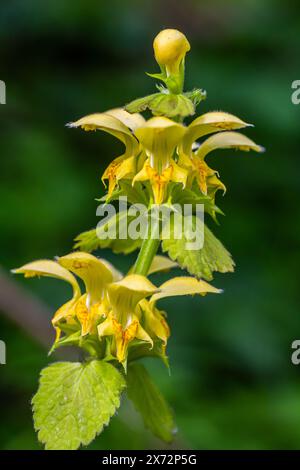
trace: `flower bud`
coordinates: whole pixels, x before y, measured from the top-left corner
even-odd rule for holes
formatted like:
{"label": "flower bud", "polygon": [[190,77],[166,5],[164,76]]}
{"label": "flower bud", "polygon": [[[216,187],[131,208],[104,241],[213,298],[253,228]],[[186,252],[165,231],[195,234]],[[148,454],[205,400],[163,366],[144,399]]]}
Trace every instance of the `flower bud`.
{"label": "flower bud", "polygon": [[187,39],[184,34],[177,30],[173,29],[165,29],[160,32],[155,38],[153,44],[155,58],[159,65],[166,68],[167,75],[174,74],[179,72],[179,66],[186,53],[190,50],[190,45]]}

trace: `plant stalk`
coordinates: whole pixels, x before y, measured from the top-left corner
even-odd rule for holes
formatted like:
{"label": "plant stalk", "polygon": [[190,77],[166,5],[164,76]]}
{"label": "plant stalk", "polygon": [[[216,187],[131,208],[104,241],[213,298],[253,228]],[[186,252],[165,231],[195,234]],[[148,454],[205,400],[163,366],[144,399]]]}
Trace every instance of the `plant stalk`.
{"label": "plant stalk", "polygon": [[151,218],[151,224],[149,224],[147,238],[144,239],[138,256],[134,268],[134,273],[142,275],[147,276],[148,273],[153,260],[156,254],[160,244],[159,231],[159,223],[160,225],[159,219],[155,219]]}

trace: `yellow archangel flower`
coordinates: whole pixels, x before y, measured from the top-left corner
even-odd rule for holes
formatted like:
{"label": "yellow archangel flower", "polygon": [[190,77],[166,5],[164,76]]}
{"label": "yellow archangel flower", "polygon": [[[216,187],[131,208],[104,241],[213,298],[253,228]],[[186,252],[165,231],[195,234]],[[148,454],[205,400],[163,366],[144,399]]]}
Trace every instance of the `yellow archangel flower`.
{"label": "yellow archangel flower", "polygon": [[186,185],[187,173],[186,169],[178,167],[172,157],[177,146],[185,133],[185,127],[167,118],[161,117],[154,117],[146,122],[140,114],[130,114],[122,109],[115,109],[102,113],[90,115],[68,125],[72,127],[81,127],[86,130],[103,130],[117,137],[125,146],[125,153],[114,160],[105,171],[102,177],[103,181],[108,178],[109,184],[108,196],[112,193],[119,180],[124,178],[133,180],[133,184],[137,181],[144,181],[149,180],[152,186],[155,202],[159,204],[163,201],[166,186],[170,180]]}
{"label": "yellow archangel flower", "polygon": [[[210,168],[205,161],[205,157],[214,150],[222,148],[234,148],[242,150],[253,150],[261,153],[264,149],[245,136],[235,132],[227,132],[246,127],[251,126],[235,116],[224,112],[209,112],[197,118],[188,127],[164,117],[153,117],[147,121],[139,114],[130,114],[122,109],[116,109],[101,113],[89,115],[69,125],[71,127],[81,127],[86,130],[103,130],[117,137],[125,146],[125,153],[114,160],[105,171],[102,178],[109,181],[109,197],[120,179],[131,179],[133,184],[138,181],[144,182],[149,181],[153,190],[154,201],[157,205],[164,202],[167,186],[170,181],[189,187],[196,181],[202,193],[212,195],[219,189],[226,190],[225,185],[217,178],[218,172]],[[210,137],[195,148],[195,142],[205,136],[213,133],[219,133]]]}
{"label": "yellow archangel flower", "polygon": [[[213,195],[219,189],[226,190],[225,185],[217,178],[218,172],[210,168],[205,161],[205,157],[212,151],[219,149],[233,148],[246,151],[253,150],[257,152],[264,151],[263,147],[259,146],[247,137],[237,132],[227,132],[246,127],[252,127],[252,125],[245,122],[231,114],[223,112],[208,112],[195,119],[188,127],[186,133],[178,151],[179,155],[178,164],[188,169],[189,175],[189,185],[195,178],[201,191],[205,195]],[[199,146],[195,143],[205,136],[216,132],[216,134],[203,141]]]}
{"label": "yellow archangel flower", "polygon": [[[101,341],[103,337],[111,337],[111,353],[122,363],[126,363],[128,348],[133,339],[148,344],[152,347],[154,339],[161,339],[165,346],[169,335],[169,329],[164,316],[156,307],[156,303],[160,298],[176,295],[199,294],[204,295],[209,292],[216,293],[221,292],[204,281],[199,281],[193,278],[185,277],[175,278],[165,283],[158,289],[146,277],[135,274],[129,274],[124,277],[108,262],[85,252],[75,252],[59,258],[55,261],[47,260],[40,260],[29,263],[13,271],[17,273],[23,273],[25,277],[44,276],[52,277],[66,281],[72,286],[73,292],[72,298],[58,309],[52,320],[53,325],[56,329],[58,342],[60,335],[60,329],[64,322],[74,326],[79,323],[82,337],[92,335]],[[154,260],[150,269],[149,274],[163,270],[169,269],[177,264],[163,257],[157,256]],[[74,274],[84,281],[85,291],[83,295]]]}
{"label": "yellow archangel flower", "polygon": [[154,117],[147,121],[143,126],[136,129],[135,133],[145,154],[145,160],[142,168],[133,179],[133,184],[137,181],[150,181],[153,190],[154,200],[155,204],[161,204],[164,200],[166,187],[170,181],[181,183],[185,188],[188,174],[187,170],[178,166],[173,157],[177,147],[181,141],[185,133],[186,129],[183,125],[164,117]]}

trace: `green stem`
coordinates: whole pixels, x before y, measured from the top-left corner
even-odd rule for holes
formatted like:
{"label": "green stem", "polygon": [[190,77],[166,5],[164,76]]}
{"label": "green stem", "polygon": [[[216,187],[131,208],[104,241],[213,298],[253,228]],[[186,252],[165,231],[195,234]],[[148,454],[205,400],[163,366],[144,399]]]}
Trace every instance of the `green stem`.
{"label": "green stem", "polygon": [[[149,224],[148,236],[144,239],[138,256],[134,268],[134,273],[142,275],[147,276],[149,269],[156,254],[160,244],[160,240],[158,236],[159,232],[159,220],[152,221],[154,220],[151,217],[151,225]],[[151,239],[151,231],[154,236]]]}

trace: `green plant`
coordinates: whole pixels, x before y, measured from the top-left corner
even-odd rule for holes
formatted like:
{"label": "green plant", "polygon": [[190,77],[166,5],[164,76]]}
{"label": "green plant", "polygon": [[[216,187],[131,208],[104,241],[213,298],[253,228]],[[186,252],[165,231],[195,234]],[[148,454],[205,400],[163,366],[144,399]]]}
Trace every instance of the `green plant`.
{"label": "green plant", "polygon": [[[154,39],[154,51],[161,73],[149,75],[161,82],[156,93],[134,101],[124,107],[86,116],[68,125],[90,131],[102,130],[118,138],[124,144],[125,152],[110,164],[103,174],[103,181],[108,181],[108,191],[101,203],[104,210],[109,203],[126,198],[126,204],[122,210],[107,217],[97,228],[81,234],[76,238],[75,251],[55,260],[42,260],[31,262],[14,271],[27,277],[48,276],[64,280],[72,286],[73,297],[58,309],[52,320],[56,333],[56,339],[51,350],[70,345],[80,347],[84,353],[83,362],[57,362],[44,369],[41,374],[39,390],[32,400],[35,426],[39,439],[47,449],[76,449],[91,442],[103,429],[120,405],[121,394],[126,390],[138,411],[142,414],[145,424],[154,434],[167,442],[172,440],[175,428],[173,413],[140,361],[145,356],[159,357],[168,366],[166,347],[170,332],[165,313],[158,308],[159,299],[171,296],[216,293],[222,292],[206,282],[212,280],[214,271],[231,272],[234,268],[234,263],[228,251],[205,225],[198,212],[199,206],[216,221],[217,215],[223,212],[214,204],[217,190],[226,191],[216,170],[211,169],[206,162],[207,155],[217,148],[232,148],[262,152],[262,148],[243,135],[233,131],[250,125],[232,115],[222,112],[212,112],[201,115],[188,126],[183,123],[184,118],[195,113],[196,106],[207,96],[203,90],[183,91],[184,82],[185,56],[190,49],[189,43],[183,34],[175,30],[164,30]],[[91,254],[95,249],[110,248],[115,252],[127,254],[138,249],[139,253],[132,269],[125,275],[116,270],[110,263]],[[180,266],[192,276],[175,276],[157,288],[147,277],[151,274]],[[155,116],[146,121],[139,113],[148,108]],[[169,257],[156,255],[160,247]],[[196,140],[213,133],[199,145]],[[198,234],[202,234],[203,245],[199,246]],[[76,277],[84,282],[83,293]],[[132,227],[140,236],[132,236]],[[187,215],[184,210],[187,205],[190,211]]]}

